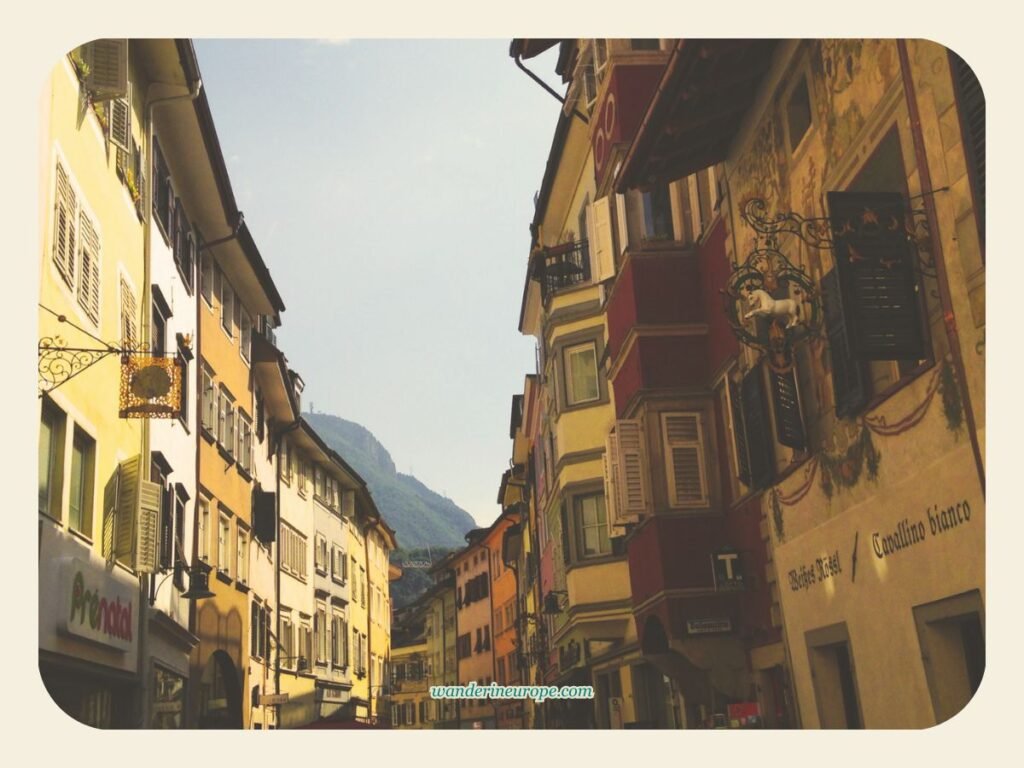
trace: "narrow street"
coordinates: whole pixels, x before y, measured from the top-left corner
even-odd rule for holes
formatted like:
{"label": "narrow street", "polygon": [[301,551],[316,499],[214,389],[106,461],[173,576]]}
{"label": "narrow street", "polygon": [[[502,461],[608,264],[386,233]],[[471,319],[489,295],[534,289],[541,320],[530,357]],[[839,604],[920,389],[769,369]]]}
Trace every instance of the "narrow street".
{"label": "narrow street", "polygon": [[98,729],[522,730],[928,729],[957,717],[979,689],[986,666],[985,98],[972,68],[952,50],[924,39],[203,40],[154,38],[92,40],[57,61],[45,84],[39,237],[38,360],[38,664],[45,691],[68,717]]}

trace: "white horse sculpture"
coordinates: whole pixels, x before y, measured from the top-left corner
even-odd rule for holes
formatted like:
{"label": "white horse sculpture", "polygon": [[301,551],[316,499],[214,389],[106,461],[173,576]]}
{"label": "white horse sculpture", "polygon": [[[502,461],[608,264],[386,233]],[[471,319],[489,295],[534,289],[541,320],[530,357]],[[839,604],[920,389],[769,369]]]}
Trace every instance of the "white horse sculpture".
{"label": "white horse sculpture", "polygon": [[771,318],[788,318],[784,328],[791,328],[800,323],[800,306],[794,299],[774,299],[765,290],[757,289],[750,293],[748,299],[750,310],[743,318],[748,319],[754,316],[765,316]]}

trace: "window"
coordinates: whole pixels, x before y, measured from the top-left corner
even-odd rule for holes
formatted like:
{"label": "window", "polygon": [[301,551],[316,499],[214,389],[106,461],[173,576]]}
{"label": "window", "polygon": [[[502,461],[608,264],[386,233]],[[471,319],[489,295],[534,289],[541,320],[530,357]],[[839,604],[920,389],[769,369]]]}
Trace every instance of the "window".
{"label": "window", "polygon": [[185,712],[186,678],[168,671],[159,666],[154,666],[154,684],[152,698],[153,706],[150,728],[157,729],[179,729],[185,726],[184,716]]}
{"label": "window", "polygon": [[61,503],[63,471],[64,439],[66,418],[47,396],[42,402],[40,422],[39,455],[39,512],[58,519],[61,515]]}
{"label": "window", "polygon": [[73,437],[70,488],[69,511],[69,527],[91,537],[92,533],[92,507],[95,441],[76,426]]}
{"label": "window", "polygon": [[289,526],[283,524],[281,548],[282,554],[282,569],[301,579],[305,579],[307,575],[306,553],[307,539]]}
{"label": "window", "polygon": [[668,184],[660,184],[641,194],[644,222],[643,228],[645,240],[673,240],[672,215]]}
{"label": "window", "polygon": [[937,724],[953,717],[967,705],[977,691],[985,671],[986,664],[983,607],[980,592],[976,590],[912,608]]}
{"label": "window", "polygon": [[606,515],[604,495],[602,493],[574,498],[574,506],[580,555],[583,558],[593,557],[610,554],[611,550],[608,525]]}
{"label": "window", "polygon": [[233,306],[235,298],[231,287],[225,275],[218,269],[217,273],[220,292],[219,296],[221,307],[221,323],[222,327],[229,337],[233,337],[232,321],[233,323],[234,310]]}
{"label": "window", "polygon": [[953,51],[949,50],[950,65],[957,98],[957,104],[962,135],[962,143],[971,183],[980,239],[984,243],[985,233],[985,97],[977,77],[971,67]]}
{"label": "window", "polygon": [[326,609],[323,603],[318,602],[314,619],[314,637],[316,645],[316,660],[317,664],[326,664],[327,660],[327,638],[326,615]]}
{"label": "window", "polygon": [[217,567],[220,572],[230,575],[230,562],[231,558],[230,545],[230,518],[226,515],[222,513],[219,517],[218,538],[218,560]]}
{"label": "window", "polygon": [[218,433],[220,420],[217,392],[213,378],[212,371],[204,364],[202,368],[202,427],[212,435]]}
{"label": "window", "polygon": [[812,113],[807,78],[801,75],[797,84],[793,89],[789,97],[786,108],[786,114],[789,134],[790,152],[795,151],[810,128]]}
{"label": "window", "polygon": [[806,638],[811,669],[811,673],[821,729],[859,729],[864,727],[860,711],[860,706],[853,663],[853,655],[845,623],[831,626],[808,632]]}
{"label": "window", "polygon": [[236,554],[237,572],[237,580],[243,584],[248,582],[249,558],[249,533],[239,525],[237,528],[237,550]]}
{"label": "window", "polygon": [[77,257],[76,251],[78,238],[78,198],[73,184],[62,163],[58,161],[56,166],[53,250],[53,260],[67,286],[73,289],[75,285],[75,272]]}
{"label": "window", "polygon": [[300,671],[308,669],[310,665],[310,661],[312,654],[312,635],[308,623],[303,623],[299,625],[298,634],[298,645],[297,652],[299,656],[297,660],[296,669]]}
{"label": "window", "polygon": [[331,636],[332,634],[331,653],[331,665],[344,668],[348,666],[348,634],[347,625],[343,617],[335,612],[332,616]]}
{"label": "window", "polygon": [[706,507],[709,503],[704,439],[703,416],[699,413],[662,413],[661,422],[670,505],[674,507]]}
{"label": "window", "polygon": [[223,449],[233,457],[236,452],[236,434],[234,400],[226,388],[220,386],[218,418],[218,441]]}
{"label": "window", "polygon": [[367,599],[367,595],[366,572],[364,567],[360,565],[360,602],[362,607],[366,608]]}
{"label": "window", "polygon": [[213,303],[214,287],[214,270],[215,268],[212,255],[208,253],[200,252],[200,292],[204,300],[208,306],[212,307]]}
{"label": "window", "polygon": [[249,314],[245,309],[241,310],[240,325],[240,353],[243,359],[248,363],[251,358],[251,350],[252,322]]}
{"label": "window", "polygon": [[[166,332],[167,320],[159,301],[154,301],[152,307],[151,349],[154,355],[162,357],[166,354]],[[159,296],[159,289],[154,285],[153,290],[154,297]]]}
{"label": "window", "polygon": [[250,633],[251,655],[260,658],[267,658],[270,650],[269,633],[270,635],[271,614],[268,606],[255,598],[251,604],[251,622]]}
{"label": "window", "polygon": [[239,466],[247,473],[252,472],[252,420],[239,409],[237,416],[239,433],[238,436],[238,460]]}
{"label": "window", "polygon": [[458,637],[456,645],[457,657],[460,659],[466,658],[472,655],[472,646],[470,633],[466,633]]}
{"label": "window", "polygon": [[746,373],[739,384],[730,379],[729,388],[737,462],[738,478],[751,490],[759,490],[768,486],[774,475],[774,449],[762,387],[762,372],[760,364]]}
{"label": "window", "polygon": [[290,485],[291,477],[291,465],[290,454],[292,450],[288,440],[282,440],[279,451],[278,464],[278,469],[281,480],[286,484]]}
{"label": "window", "polygon": [[323,575],[327,575],[327,540],[322,534],[316,534],[315,539],[315,568],[317,572]]}
{"label": "window", "polygon": [[600,396],[598,380],[596,344],[592,341],[578,346],[568,347],[565,351],[566,387],[567,400],[569,405],[575,405],[598,400]]}
{"label": "window", "polygon": [[137,305],[134,293],[123,276],[120,281],[121,321],[121,334],[123,346],[131,348],[135,347],[138,339],[137,326]]}
{"label": "window", "polygon": [[660,50],[660,39],[630,39],[630,48],[635,51],[655,51]]}
{"label": "window", "polygon": [[210,510],[210,504],[208,499],[200,497],[199,501],[198,540],[198,555],[200,559],[205,562],[209,562]]}
{"label": "window", "polygon": [[296,667],[294,633],[294,628],[290,617],[281,615],[281,624],[280,637],[281,663],[283,667],[294,669]]}
{"label": "window", "polygon": [[503,657],[496,660],[496,680],[499,685],[504,685],[506,681],[505,666],[505,658]]}
{"label": "window", "polygon": [[346,582],[347,568],[347,558],[344,551],[339,547],[334,546],[332,552],[332,578],[342,584]]}
{"label": "window", "polygon": [[94,323],[99,323],[99,309],[100,273],[99,269],[100,249],[99,237],[92,221],[83,211],[80,215],[81,235],[80,262],[78,294],[78,302],[85,313]]}

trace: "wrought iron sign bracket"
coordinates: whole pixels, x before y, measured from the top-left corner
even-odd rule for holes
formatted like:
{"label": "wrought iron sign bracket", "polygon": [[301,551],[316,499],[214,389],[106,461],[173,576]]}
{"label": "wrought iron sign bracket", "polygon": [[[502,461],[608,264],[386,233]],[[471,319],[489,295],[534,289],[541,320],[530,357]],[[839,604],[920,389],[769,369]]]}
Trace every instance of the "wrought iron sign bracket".
{"label": "wrought iron sign bracket", "polygon": [[104,341],[71,321],[65,315],[57,313],[41,304],[41,308],[55,316],[59,323],[66,324],[98,343],[99,347],[86,347],[70,346],[62,335],[45,336],[39,339],[38,346],[38,375],[39,397],[56,389],[100,361],[112,355],[124,356],[141,352],[141,350],[115,345]]}

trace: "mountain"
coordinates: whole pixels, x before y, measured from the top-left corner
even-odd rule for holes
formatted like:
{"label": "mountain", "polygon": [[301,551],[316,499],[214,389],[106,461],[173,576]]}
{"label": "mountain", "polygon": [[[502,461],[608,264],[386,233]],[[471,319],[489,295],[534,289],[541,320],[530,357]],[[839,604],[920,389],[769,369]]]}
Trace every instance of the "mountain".
{"label": "mountain", "polygon": [[306,413],[302,416],[308,421],[328,445],[356,470],[366,482],[384,519],[396,532],[399,548],[406,551],[424,547],[457,548],[465,546],[464,534],[477,526],[471,516],[449,499],[438,494],[412,476],[398,472],[388,451],[368,429],[356,423],[325,413]]}

